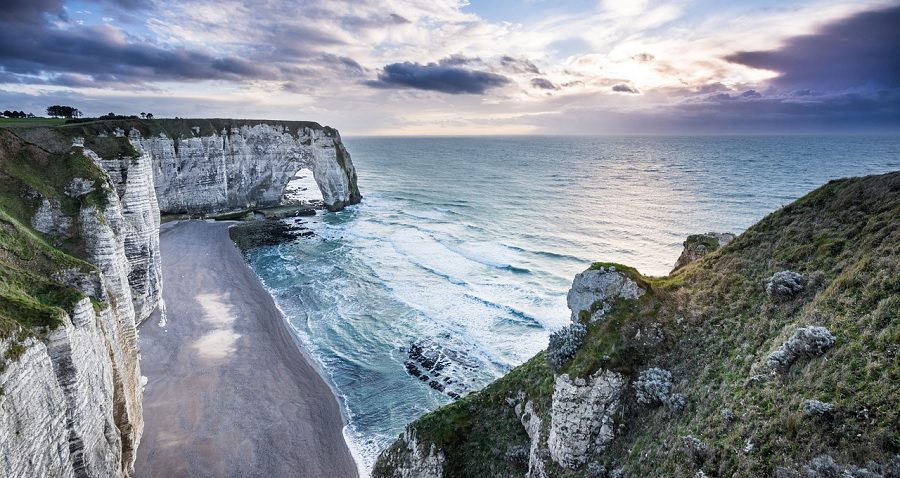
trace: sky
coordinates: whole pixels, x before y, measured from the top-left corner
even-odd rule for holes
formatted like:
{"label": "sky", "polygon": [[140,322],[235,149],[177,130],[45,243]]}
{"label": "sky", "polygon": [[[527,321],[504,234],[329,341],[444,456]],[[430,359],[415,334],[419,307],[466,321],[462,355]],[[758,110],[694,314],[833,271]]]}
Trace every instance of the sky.
{"label": "sky", "polygon": [[337,128],[345,135],[569,134],[578,135],[649,134],[900,133],[900,5],[897,1],[833,0],[724,2],[711,0],[493,0],[3,0],[0,22],[0,108],[41,113],[51,104],[74,105],[87,115],[152,113],[157,117],[221,117],[317,121]]}

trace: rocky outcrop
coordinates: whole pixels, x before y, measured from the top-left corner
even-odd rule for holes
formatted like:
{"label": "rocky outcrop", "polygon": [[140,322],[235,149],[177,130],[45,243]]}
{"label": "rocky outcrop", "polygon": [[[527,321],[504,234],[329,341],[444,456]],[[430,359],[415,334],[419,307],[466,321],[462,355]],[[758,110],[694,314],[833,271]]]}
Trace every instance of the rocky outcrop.
{"label": "rocky outcrop", "polygon": [[706,255],[730,243],[736,236],[730,233],[723,233],[709,232],[704,234],[698,234],[689,236],[683,243],[683,250],[676,262],[672,272],[676,271]]}
{"label": "rocky outcrop", "polygon": [[572,380],[566,373],[557,377],[553,394],[550,424],[547,445],[550,455],[554,461],[563,467],[573,469],[585,464],[590,453],[600,453],[611,443],[615,436],[613,415],[618,411],[625,380],[621,374],[606,370],[600,370],[588,380],[577,378]]}
{"label": "rocky outcrop", "polygon": [[287,126],[273,123],[235,126],[208,134],[174,138],[164,133],[153,136],[143,136],[133,129],[128,139],[137,150],[152,157],[153,173],[160,210],[164,213],[207,213],[277,205],[281,202],[286,185],[301,168],[311,169],[327,207],[337,211],[347,205],[358,203],[361,198],[356,182],[356,171],[337,131],[329,128],[302,127],[293,132]]}
{"label": "rocky outcrop", "polygon": [[613,265],[607,266],[596,264],[587,270],[575,276],[572,286],[567,295],[567,305],[571,312],[571,320],[577,323],[585,314],[590,321],[600,320],[610,309],[616,299],[635,299],[640,297],[644,292],[643,288],[633,279],[627,271]]}
{"label": "rocky outcrop", "polygon": [[443,474],[444,455],[433,444],[429,446],[419,443],[415,431],[410,428],[403,432],[394,446],[384,452],[378,462],[380,466],[391,471],[380,476],[390,476],[396,478],[441,478]]}
{"label": "rocky outcrop", "polygon": [[528,460],[528,470],[526,474],[526,478],[546,478],[545,466],[541,456],[541,439],[542,421],[538,415],[534,412],[533,402],[528,401],[523,408],[521,404],[517,404],[515,408],[516,413],[525,429],[530,441]]}

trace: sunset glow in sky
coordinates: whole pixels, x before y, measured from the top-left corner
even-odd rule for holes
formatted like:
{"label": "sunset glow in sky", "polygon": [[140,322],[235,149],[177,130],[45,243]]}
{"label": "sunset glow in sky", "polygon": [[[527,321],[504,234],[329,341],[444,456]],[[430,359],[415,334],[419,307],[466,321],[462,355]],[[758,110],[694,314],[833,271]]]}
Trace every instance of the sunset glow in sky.
{"label": "sunset glow in sky", "polygon": [[502,0],[485,2],[442,0],[337,1],[235,0],[14,0],[4,2],[0,26],[0,109],[22,109],[40,114],[50,103],[72,104],[89,115],[151,111],[158,117],[224,117],[314,120],[337,127],[348,135],[463,134],[597,134],[896,132],[900,130],[900,7],[896,2],[826,0],[789,2],[761,0],[748,2],[620,0],[582,1]]}

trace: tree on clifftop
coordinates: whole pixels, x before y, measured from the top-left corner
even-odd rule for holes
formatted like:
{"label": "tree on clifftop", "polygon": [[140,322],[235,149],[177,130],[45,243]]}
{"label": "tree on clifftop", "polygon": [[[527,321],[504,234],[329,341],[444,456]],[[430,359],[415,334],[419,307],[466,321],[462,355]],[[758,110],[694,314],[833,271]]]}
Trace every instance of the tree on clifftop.
{"label": "tree on clifftop", "polygon": [[47,108],[47,114],[53,117],[76,118],[82,116],[82,113],[77,109],[70,106],[54,105]]}

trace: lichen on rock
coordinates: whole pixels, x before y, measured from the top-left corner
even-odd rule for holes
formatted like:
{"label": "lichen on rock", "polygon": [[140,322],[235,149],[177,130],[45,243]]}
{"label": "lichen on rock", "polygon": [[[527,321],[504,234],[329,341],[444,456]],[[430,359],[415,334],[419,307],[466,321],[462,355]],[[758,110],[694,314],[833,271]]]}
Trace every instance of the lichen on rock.
{"label": "lichen on rock", "polygon": [[805,357],[811,358],[821,356],[834,345],[836,339],[824,326],[800,327],[774,352],[767,359],[767,365],[772,369],[781,373],[786,373],[798,358]]}
{"label": "lichen on rock", "polygon": [[806,278],[801,274],[788,270],[774,273],[767,281],[766,286],[766,292],[770,297],[778,299],[788,299],[793,297],[804,289],[806,282]]}

